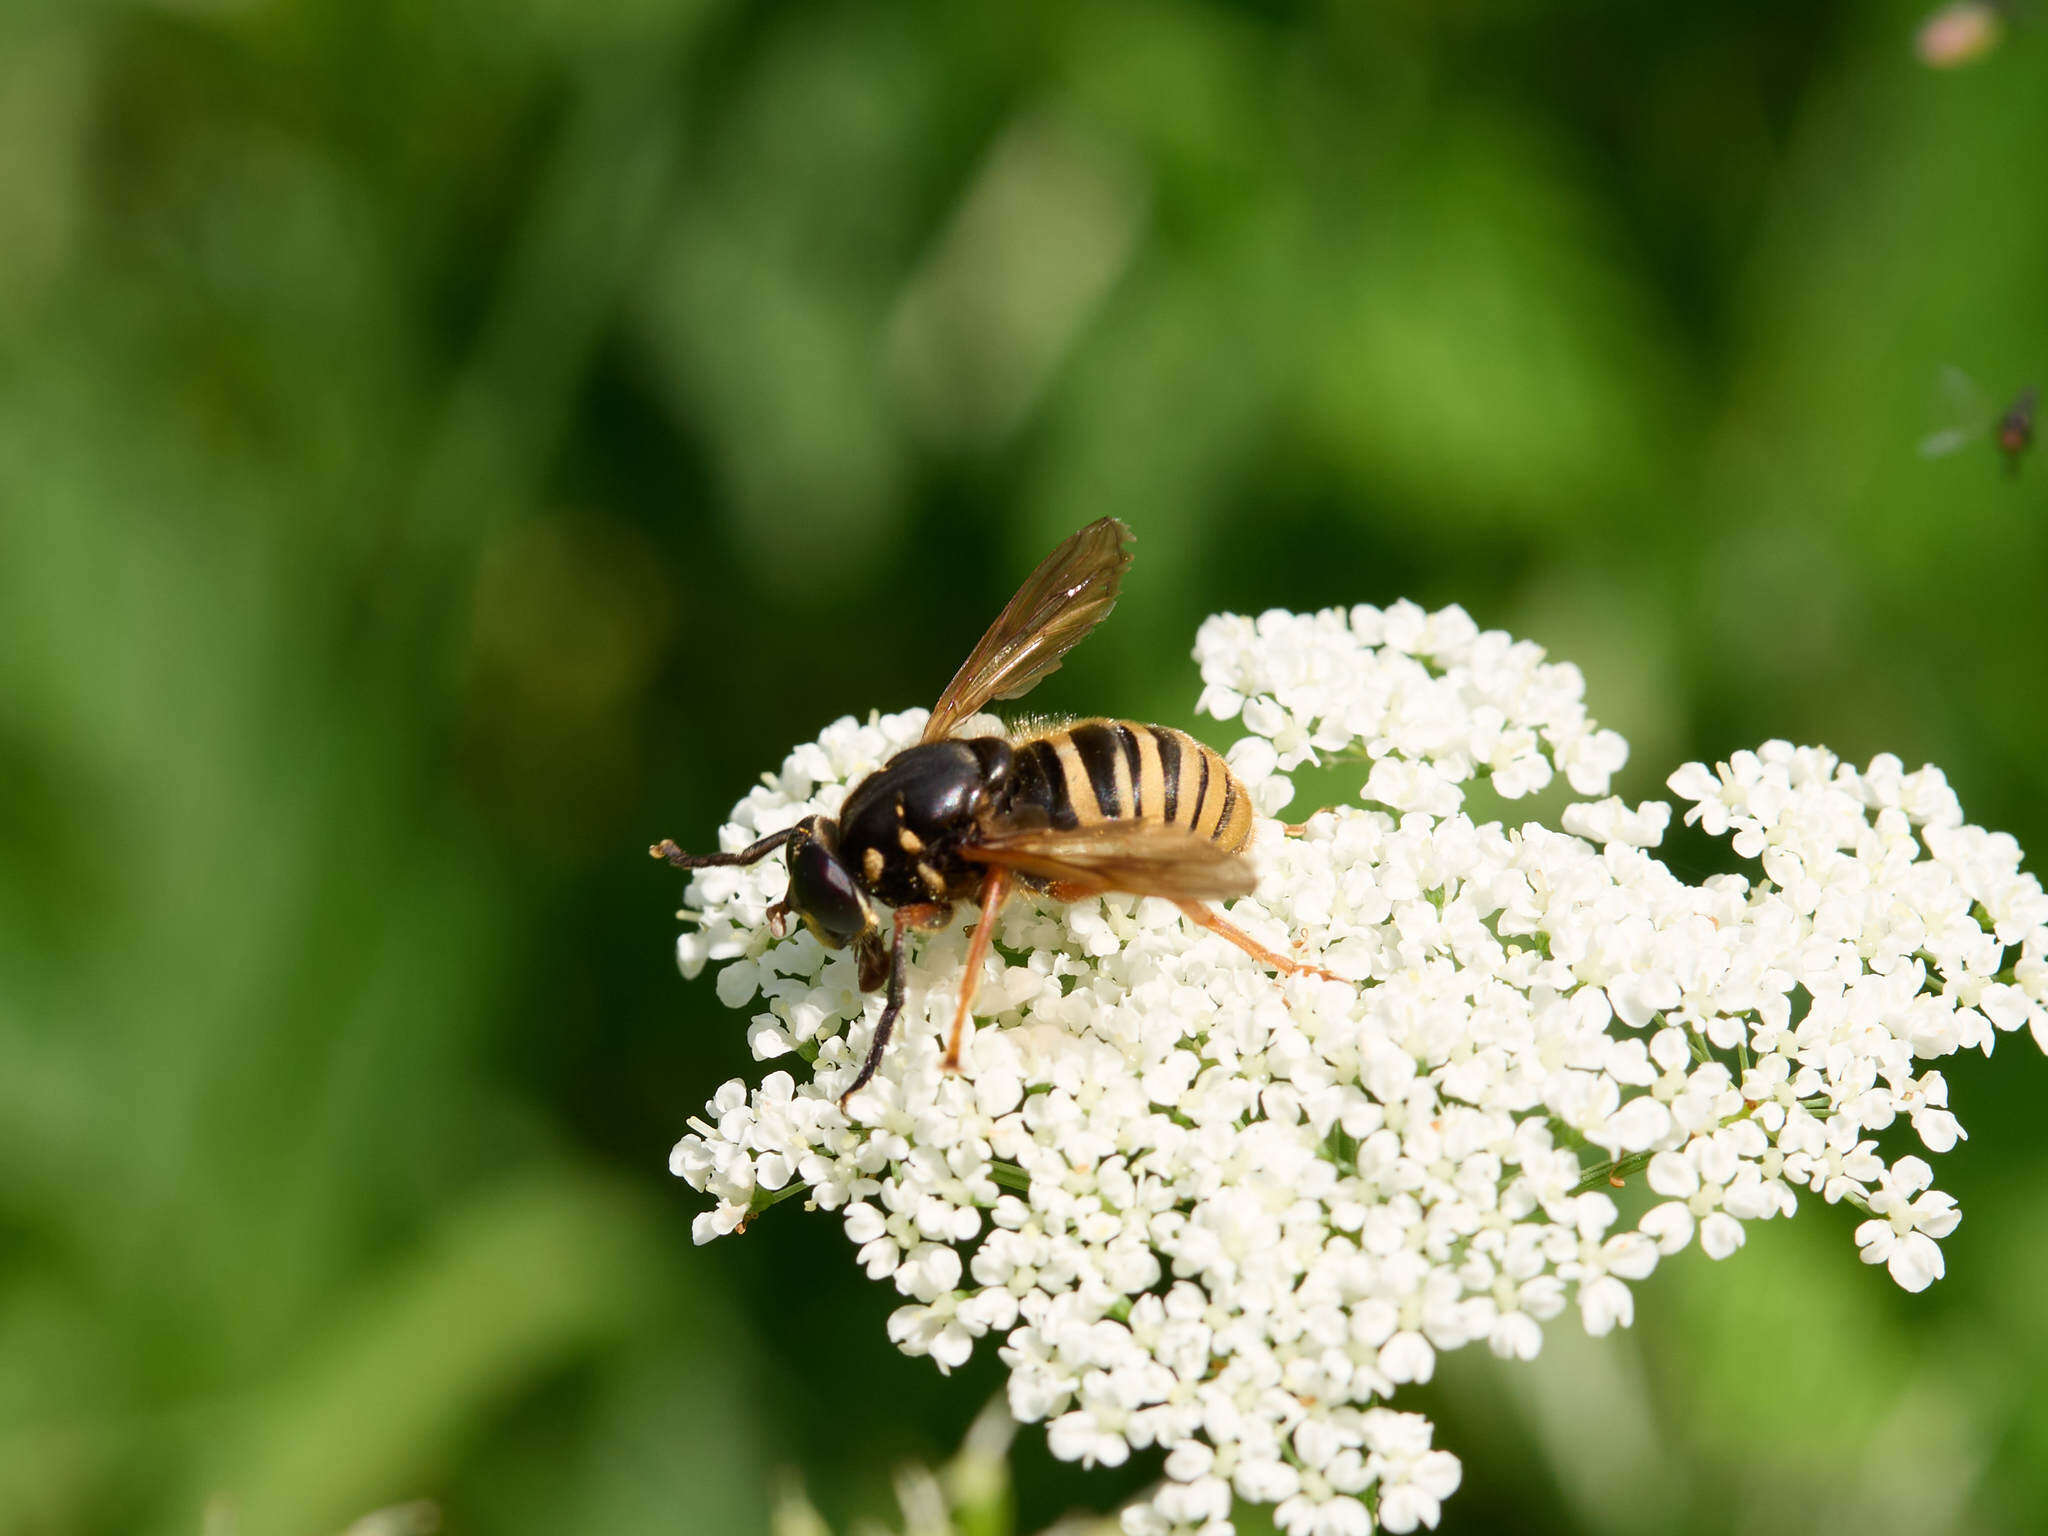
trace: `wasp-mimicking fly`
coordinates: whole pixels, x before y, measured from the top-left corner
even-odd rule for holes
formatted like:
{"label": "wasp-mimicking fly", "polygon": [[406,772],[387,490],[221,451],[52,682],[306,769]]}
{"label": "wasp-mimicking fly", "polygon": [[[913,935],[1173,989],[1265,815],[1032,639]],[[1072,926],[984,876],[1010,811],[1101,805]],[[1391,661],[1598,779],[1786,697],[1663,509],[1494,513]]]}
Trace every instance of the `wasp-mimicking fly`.
{"label": "wasp-mimicking fly", "polygon": [[[1256,880],[1245,851],[1254,825],[1250,797],[1219,753],[1177,730],[1117,719],[1089,719],[1002,735],[955,738],[954,730],[991,700],[1021,698],[1112,610],[1129,559],[1130,531],[1116,518],[1104,518],[1073,534],[1041,562],[983,636],[936,703],[919,744],[897,754],[849,791],[836,820],[812,815],[737,852],[691,856],[666,839],[649,851],[679,869],[751,864],[783,848],[788,870],[788,894],[768,915],[779,937],[793,914],[828,948],[854,947],[863,991],[887,987],[887,1001],[860,1074],[839,1100],[842,1106],[874,1076],[904,1002],[909,935],[945,926],[956,902],[973,897],[980,906],[944,1062],[957,1071],[962,1036],[1000,910],[1019,883],[1068,902],[1110,893],[1158,896],[1280,973],[1330,974],[1264,948],[1204,903],[1250,893]],[[887,944],[875,903],[892,908]]]}

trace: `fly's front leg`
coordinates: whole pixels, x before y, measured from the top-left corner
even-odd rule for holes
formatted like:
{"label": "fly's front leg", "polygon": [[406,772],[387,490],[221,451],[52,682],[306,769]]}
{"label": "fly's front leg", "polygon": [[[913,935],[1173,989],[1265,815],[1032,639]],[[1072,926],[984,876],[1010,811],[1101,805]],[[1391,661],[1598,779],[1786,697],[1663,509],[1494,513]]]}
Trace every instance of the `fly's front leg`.
{"label": "fly's front leg", "polygon": [[952,909],[949,903],[909,904],[895,909],[893,940],[888,961],[886,1002],[884,1011],[877,1023],[868,1055],[854,1083],[840,1095],[839,1106],[844,1113],[851,1097],[867,1085],[875,1075],[904,1003],[908,960],[908,932],[939,928],[950,920]]}

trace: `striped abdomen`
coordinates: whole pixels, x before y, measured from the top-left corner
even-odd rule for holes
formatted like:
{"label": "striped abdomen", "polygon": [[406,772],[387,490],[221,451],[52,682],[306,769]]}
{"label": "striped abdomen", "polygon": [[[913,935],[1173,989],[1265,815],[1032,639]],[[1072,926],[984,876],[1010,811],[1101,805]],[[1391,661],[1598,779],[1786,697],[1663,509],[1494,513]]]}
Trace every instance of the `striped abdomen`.
{"label": "striped abdomen", "polygon": [[1016,741],[1012,805],[1036,805],[1045,811],[1054,827],[1068,829],[1114,819],[1140,819],[1187,828],[1235,854],[1246,846],[1252,829],[1252,809],[1247,794],[1218,753],[1179,730],[1121,720],[1088,720],[1049,729]]}

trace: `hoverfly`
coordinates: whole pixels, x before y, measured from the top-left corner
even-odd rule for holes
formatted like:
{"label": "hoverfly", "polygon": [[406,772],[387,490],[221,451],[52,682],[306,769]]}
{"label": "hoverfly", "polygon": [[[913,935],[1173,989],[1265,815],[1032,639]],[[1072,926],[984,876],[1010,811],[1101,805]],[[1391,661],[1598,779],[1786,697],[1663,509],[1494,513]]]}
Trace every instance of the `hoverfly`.
{"label": "hoverfly", "polygon": [[2021,460],[2032,444],[2038,405],[2038,391],[2031,385],[2020,390],[2002,412],[1994,409],[1976,382],[1960,369],[1946,366],[1939,377],[1944,408],[1952,424],[1922,439],[1919,450],[1925,457],[1943,457],[1988,437],[2003,459],[2008,475],[2017,473]]}
{"label": "hoverfly", "polygon": [[[649,851],[679,869],[751,864],[782,848],[788,869],[788,893],[769,913],[770,928],[781,937],[792,914],[828,949],[855,948],[863,992],[887,986],[887,1000],[864,1063],[841,1106],[872,1079],[903,1006],[910,934],[945,926],[956,902],[973,897],[980,907],[945,1057],[946,1068],[958,1071],[962,1035],[1001,908],[1020,883],[1067,902],[1112,892],[1160,897],[1279,973],[1331,974],[1273,952],[1204,904],[1252,892],[1256,876],[1244,853],[1254,826],[1251,799],[1220,754],[1176,729],[1102,718],[1038,726],[1007,735],[954,738],[956,727],[992,700],[1021,698],[1112,610],[1129,559],[1130,532],[1118,519],[1104,518],[1071,535],[1038,566],[983,636],[940,696],[918,744],[897,754],[850,790],[836,819],[811,815],[736,852],[691,856],[666,839]],[[887,944],[874,902],[892,908]]]}

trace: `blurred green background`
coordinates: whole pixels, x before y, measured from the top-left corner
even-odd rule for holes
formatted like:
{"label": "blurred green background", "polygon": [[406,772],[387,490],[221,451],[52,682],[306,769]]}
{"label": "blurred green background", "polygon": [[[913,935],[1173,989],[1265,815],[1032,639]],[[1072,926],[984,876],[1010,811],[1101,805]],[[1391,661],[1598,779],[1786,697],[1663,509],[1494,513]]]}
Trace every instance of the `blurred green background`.
{"label": "blurred green background", "polygon": [[[719,5],[708,0],[12,0],[0,21],[0,1533],[192,1535],[217,1496],[245,1536],[323,1536],[376,1505],[431,1496],[454,1533],[759,1532],[779,1469],[796,1468],[834,1525],[888,1511],[891,1466],[943,1457],[1001,1378],[987,1352],[950,1380],[885,1343],[892,1295],[859,1279],[835,1222],[783,1207],[738,1240],[692,1248],[693,1194],[664,1172],[665,1151],[719,1082],[750,1074],[741,1021],[671,963],[680,882],[644,857],[654,836],[702,846],[758,772],[837,714],[928,702],[1021,574],[1065,531],[1114,511],[1140,539],[1119,613],[1033,703],[1193,723],[1192,631],[1206,612],[1410,597],[1534,637],[1587,671],[1595,714],[1634,742],[1624,793],[1774,735],[1944,765],[1972,815],[2048,857],[2048,463],[2004,478],[1990,446],[1922,461],[1938,370],[1959,365],[1999,399],[2048,375],[2048,32],[2022,28],[1981,65],[1938,75],[1914,59],[1915,5],[1493,0],[1380,4]],[[1762,1229],[1723,1267],[1690,1253],[1644,1288],[1635,1331],[1595,1345],[1560,1327],[1533,1368],[1462,1352],[1418,1399],[1467,1468],[1449,1531],[2025,1532],[2048,1525],[2048,1158],[2042,1061],[2017,1039],[1949,1067],[1969,1141],[1939,1171],[1966,1209],[1941,1286],[1912,1298],[1856,1260],[1844,1211]],[[1028,1429],[1014,1451],[1025,1530],[1147,1478],[1056,1467]],[[1670,856],[1696,874],[1720,854],[1680,836]]]}

